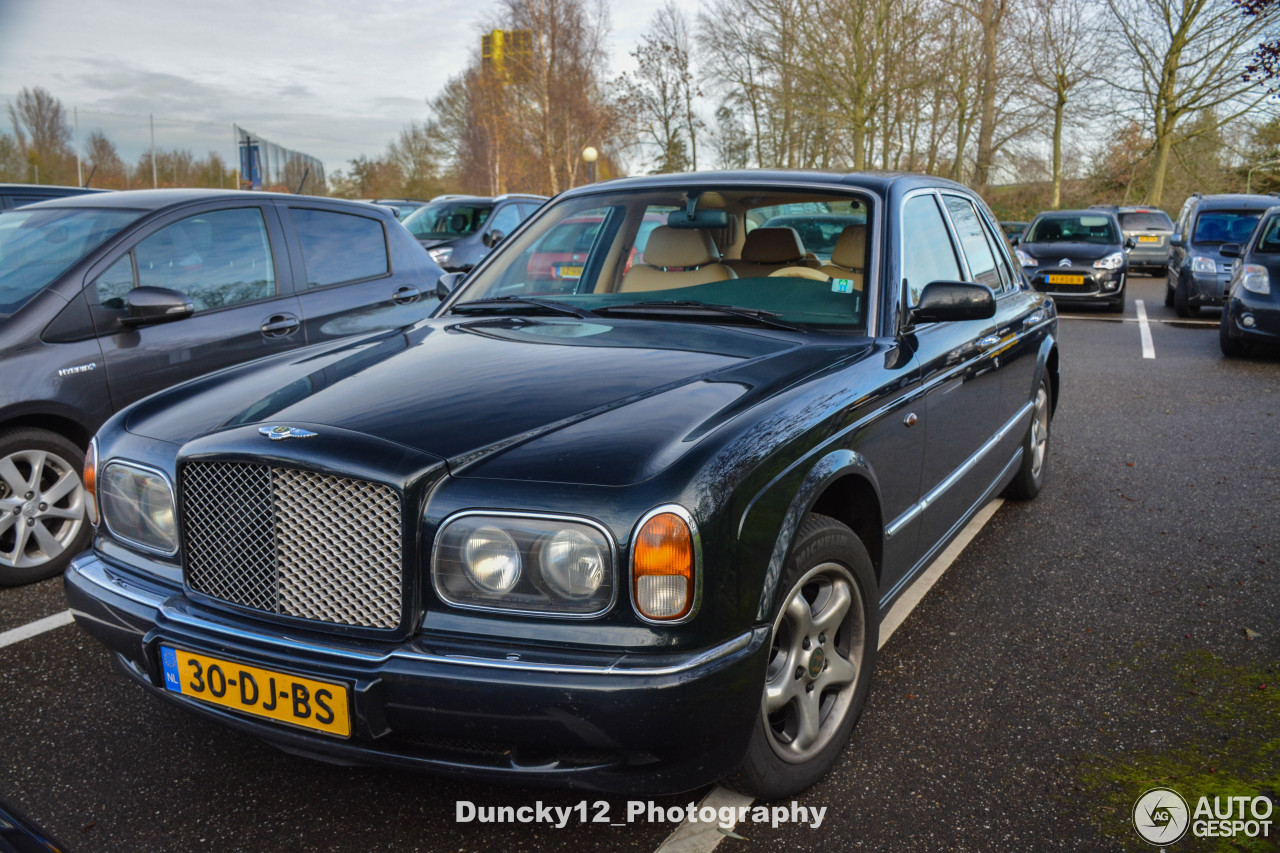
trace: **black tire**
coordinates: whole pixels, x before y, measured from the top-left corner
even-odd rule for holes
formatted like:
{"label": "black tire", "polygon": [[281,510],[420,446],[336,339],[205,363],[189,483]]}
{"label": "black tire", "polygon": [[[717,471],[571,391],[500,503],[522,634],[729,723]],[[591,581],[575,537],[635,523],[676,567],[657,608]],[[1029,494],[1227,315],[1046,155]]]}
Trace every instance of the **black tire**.
{"label": "black tire", "polygon": [[1125,297],[1122,295],[1118,300],[1108,303],[1108,310],[1112,313],[1124,313],[1126,305]]}
{"label": "black tire", "polygon": [[1230,332],[1229,306],[1224,307],[1219,327],[1219,340],[1220,348],[1224,356],[1228,358],[1245,358],[1251,354],[1248,344],[1231,337]]}
{"label": "black tire", "polygon": [[[812,513],[802,522],[780,584],[770,650],[757,724],[741,765],[724,783],[742,792],[764,800],[793,796],[814,784],[828,771],[846,745],[867,700],[879,637],[879,608],[874,570],[865,547],[849,527],[831,518]],[[802,743],[806,718],[811,721],[813,737],[808,744]],[[823,627],[824,619],[835,622],[835,630]]]}
{"label": "black tire", "polygon": [[[1044,485],[1049,455],[1050,428],[1052,416],[1052,389],[1046,377],[1042,377],[1033,402],[1033,417],[1024,439],[1022,461],[1017,472],[1005,491],[1005,496],[1014,500],[1032,500],[1038,495]],[[1040,451],[1037,455],[1037,444]]]}
{"label": "black tire", "polygon": [[1175,305],[1175,293],[1173,285],[1166,279],[1165,299],[1164,302],[1166,307],[1173,308]]}
{"label": "black tire", "polygon": [[[0,429],[0,587],[18,586],[59,575],[74,557],[86,548],[91,536],[91,528],[84,514],[82,485],[80,479],[85,451],[63,436],[44,430],[32,428]],[[74,478],[74,484],[65,477],[69,474]],[[51,497],[47,502],[41,502],[41,497]]]}
{"label": "black tire", "polygon": [[1188,318],[1198,317],[1200,311],[1200,306],[1191,304],[1189,298],[1188,289],[1180,278],[1174,296],[1174,305],[1175,311],[1179,317]]}

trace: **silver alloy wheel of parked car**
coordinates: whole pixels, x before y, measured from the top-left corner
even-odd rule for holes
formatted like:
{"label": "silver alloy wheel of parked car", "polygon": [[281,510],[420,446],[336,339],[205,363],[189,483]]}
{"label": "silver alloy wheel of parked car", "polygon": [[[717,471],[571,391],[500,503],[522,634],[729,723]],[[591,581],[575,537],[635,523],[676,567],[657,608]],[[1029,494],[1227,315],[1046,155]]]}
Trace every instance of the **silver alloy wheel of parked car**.
{"label": "silver alloy wheel of parked car", "polygon": [[30,568],[46,564],[60,557],[76,540],[85,522],[84,494],[78,469],[61,456],[47,450],[30,449],[13,452],[0,459],[0,570]]}
{"label": "silver alloy wheel of parked car", "polygon": [[845,567],[828,561],[813,568],[792,588],[775,622],[763,700],[770,744],[777,755],[785,761],[798,764],[810,760],[824,749],[839,732],[849,710],[864,661],[865,646],[864,605],[859,587]]}
{"label": "silver alloy wheel of parked car", "polygon": [[1047,452],[1049,433],[1050,407],[1047,387],[1042,383],[1038,389],[1034,404],[1031,444],[1033,454],[1031,472],[1033,477],[1039,479]]}

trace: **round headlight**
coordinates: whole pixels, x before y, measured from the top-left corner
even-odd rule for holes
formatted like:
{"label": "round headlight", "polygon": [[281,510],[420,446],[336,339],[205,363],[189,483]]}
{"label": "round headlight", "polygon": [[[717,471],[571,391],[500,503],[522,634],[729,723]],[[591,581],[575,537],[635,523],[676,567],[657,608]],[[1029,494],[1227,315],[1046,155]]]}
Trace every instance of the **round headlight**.
{"label": "round headlight", "polygon": [[521,574],[521,563],[519,551],[512,537],[504,530],[491,526],[485,526],[477,529],[468,536],[462,548],[463,565],[470,580],[483,590],[496,593],[508,593],[516,584]]}
{"label": "round headlight", "polygon": [[604,557],[599,548],[585,535],[577,530],[568,529],[560,531],[543,542],[539,553],[542,576],[555,592],[567,598],[578,599],[593,595],[600,587],[605,575]]}

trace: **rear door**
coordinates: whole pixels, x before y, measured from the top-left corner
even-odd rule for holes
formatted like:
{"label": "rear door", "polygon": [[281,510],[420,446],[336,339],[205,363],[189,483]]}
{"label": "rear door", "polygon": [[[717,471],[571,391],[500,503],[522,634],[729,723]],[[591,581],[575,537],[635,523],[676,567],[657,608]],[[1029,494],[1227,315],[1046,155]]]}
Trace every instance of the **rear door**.
{"label": "rear door", "polygon": [[[187,209],[165,220],[121,254],[115,254],[91,271],[86,292],[101,342],[113,406],[120,407],[176,383],[235,364],[305,344],[298,303],[291,291],[288,263],[278,218],[270,205],[242,204],[207,208],[194,214]],[[131,328],[123,325],[129,291],[137,286],[163,287],[189,295],[195,307],[194,315],[172,322]]]}
{"label": "rear door", "polygon": [[315,343],[349,335],[404,326],[425,318],[437,304],[432,284],[400,253],[390,252],[385,220],[340,208],[308,203],[282,206],[281,211],[288,224],[291,253],[297,273],[296,282],[308,342]]}

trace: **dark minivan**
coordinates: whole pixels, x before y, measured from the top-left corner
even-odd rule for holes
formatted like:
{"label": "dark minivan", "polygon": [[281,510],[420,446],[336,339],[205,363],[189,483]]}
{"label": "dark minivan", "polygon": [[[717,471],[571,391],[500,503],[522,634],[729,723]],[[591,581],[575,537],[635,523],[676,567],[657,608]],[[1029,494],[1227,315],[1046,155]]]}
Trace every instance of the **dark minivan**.
{"label": "dark minivan", "polygon": [[1220,347],[1225,356],[1234,358],[1251,355],[1255,344],[1273,347],[1280,342],[1280,206],[1269,208],[1245,245],[1230,243],[1220,246],[1221,256],[1234,259],[1227,299],[1220,322]]}
{"label": "dark minivan", "polygon": [[435,284],[441,272],[387,210],[363,204],[311,197],[209,190],[146,190],[67,197],[0,213],[0,411],[0,587],[54,576],[89,542],[79,465],[92,434],[117,409],[183,380],[263,356],[351,334],[407,325],[428,315],[436,305]]}
{"label": "dark minivan", "polygon": [[1202,306],[1223,306],[1230,287],[1233,259],[1222,254],[1221,249],[1224,244],[1242,244],[1248,240],[1263,212],[1279,202],[1276,196],[1237,194],[1201,195],[1197,193],[1186,200],[1176,223],[1167,275],[1165,305],[1174,308],[1180,318],[1197,316]]}

